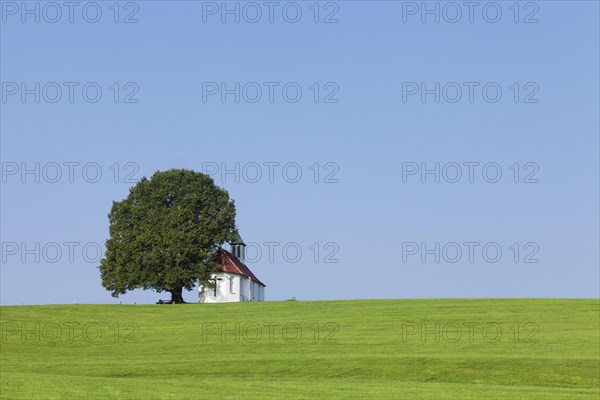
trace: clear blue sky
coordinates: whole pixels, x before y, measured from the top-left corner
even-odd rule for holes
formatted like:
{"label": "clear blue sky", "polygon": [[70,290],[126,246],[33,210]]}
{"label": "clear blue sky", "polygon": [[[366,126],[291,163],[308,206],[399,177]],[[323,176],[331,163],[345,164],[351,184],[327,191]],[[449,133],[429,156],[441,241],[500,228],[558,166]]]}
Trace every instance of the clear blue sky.
{"label": "clear blue sky", "polygon": [[[444,297],[598,297],[599,284],[599,9],[597,1],[560,1],[520,2],[517,15],[514,2],[480,3],[472,10],[451,8],[446,2],[427,2],[429,10],[439,6],[439,16],[422,12],[421,2],[361,1],[321,2],[316,17],[314,2],[278,2],[271,11],[264,3],[239,3],[240,17],[222,12],[221,2],[171,1],[122,2],[117,16],[112,2],[97,2],[102,13],[95,24],[96,8],[80,2],[73,10],[48,7],[45,2],[26,2],[30,10],[39,7],[39,23],[16,2],[3,2],[1,31],[2,235],[1,304],[153,302],[168,295],[136,291],[115,299],[101,287],[95,252],[108,236],[107,214],[113,201],[123,199],[135,180],[169,168],[205,170],[239,167],[239,183],[234,173],[214,178],[236,200],[238,226],[245,241],[252,244],[249,266],[267,286],[267,300]],[[439,162],[439,184],[434,172],[421,176],[422,169],[434,170]],[[221,83],[230,91],[222,102]],[[269,243],[275,241],[273,258],[269,259]],[[197,300],[196,292],[185,295],[189,301]],[[103,94],[93,103],[98,86]],[[303,95],[294,103],[298,86]]]}

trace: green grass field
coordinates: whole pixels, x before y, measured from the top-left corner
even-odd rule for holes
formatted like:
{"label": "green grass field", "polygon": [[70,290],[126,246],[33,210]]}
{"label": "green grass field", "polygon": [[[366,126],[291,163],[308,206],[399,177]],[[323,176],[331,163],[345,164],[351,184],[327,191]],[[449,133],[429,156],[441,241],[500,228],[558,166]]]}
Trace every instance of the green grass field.
{"label": "green grass field", "polygon": [[600,304],[598,300],[531,299],[428,299],[424,300],[305,301],[223,304],[148,305],[73,305],[1,307],[2,334],[0,376],[1,398],[54,399],[459,399],[598,399],[600,395]]}

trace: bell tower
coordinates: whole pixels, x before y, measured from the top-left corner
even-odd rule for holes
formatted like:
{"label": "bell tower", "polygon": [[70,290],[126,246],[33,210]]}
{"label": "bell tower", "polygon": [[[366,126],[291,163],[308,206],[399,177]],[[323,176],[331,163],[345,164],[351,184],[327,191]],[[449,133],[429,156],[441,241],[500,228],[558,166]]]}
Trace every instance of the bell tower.
{"label": "bell tower", "polygon": [[231,250],[232,254],[239,258],[242,263],[245,263],[245,248],[246,246],[238,232],[236,232],[236,236],[234,240],[230,243],[231,246]]}

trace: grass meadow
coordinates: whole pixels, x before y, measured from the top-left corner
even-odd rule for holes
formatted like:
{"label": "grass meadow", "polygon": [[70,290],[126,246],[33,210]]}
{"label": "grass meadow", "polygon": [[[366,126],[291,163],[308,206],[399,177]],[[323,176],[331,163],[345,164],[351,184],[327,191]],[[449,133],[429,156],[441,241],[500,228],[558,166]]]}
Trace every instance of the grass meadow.
{"label": "grass meadow", "polygon": [[251,303],[161,305],[79,305],[5,306],[0,308],[2,331],[0,354],[0,399],[424,399],[598,399],[600,394],[600,303],[597,299],[411,299],[407,300],[295,301]]}

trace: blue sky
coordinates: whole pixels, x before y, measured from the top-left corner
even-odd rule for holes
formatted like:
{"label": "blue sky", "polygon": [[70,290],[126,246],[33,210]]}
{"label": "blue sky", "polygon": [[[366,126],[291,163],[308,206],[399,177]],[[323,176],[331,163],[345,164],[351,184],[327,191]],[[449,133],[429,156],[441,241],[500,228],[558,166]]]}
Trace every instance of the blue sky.
{"label": "blue sky", "polygon": [[[440,10],[438,15],[424,12],[422,2],[362,1],[316,2],[275,2],[272,10],[263,2],[227,2],[228,11],[238,9],[239,15],[223,12],[223,2],[177,1],[120,2],[117,16],[114,2],[76,3],[70,19],[68,7],[30,1],[28,14],[19,2],[2,2],[1,36],[2,265],[1,270],[1,304],[153,302],[168,295],[137,290],[115,299],[101,287],[96,252],[109,235],[107,214],[113,201],[123,199],[137,179],[159,170],[185,168],[214,173],[215,182],[229,191],[237,206],[237,223],[254,261],[247,264],[267,286],[267,300],[444,297],[597,297],[599,293],[599,7],[595,1],[477,2],[472,11],[461,3],[427,2],[428,10]],[[188,293],[185,298],[194,302],[197,293]]]}

